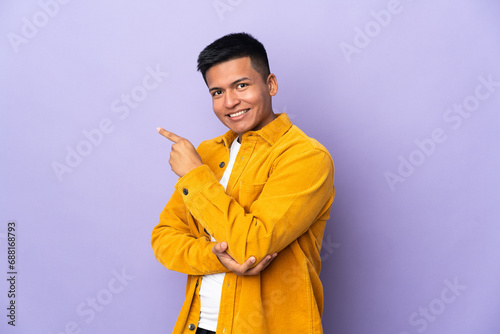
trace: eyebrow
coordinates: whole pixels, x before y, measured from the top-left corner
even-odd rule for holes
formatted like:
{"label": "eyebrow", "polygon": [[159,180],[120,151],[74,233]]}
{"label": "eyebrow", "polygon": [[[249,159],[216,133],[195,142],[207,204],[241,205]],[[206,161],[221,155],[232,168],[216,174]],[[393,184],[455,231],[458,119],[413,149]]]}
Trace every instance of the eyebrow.
{"label": "eyebrow", "polygon": [[[233,86],[237,84],[242,81],[248,80],[252,80],[251,79],[247,77],[243,77],[243,78],[238,79],[231,83],[230,86]],[[210,92],[218,90],[219,90],[223,89],[219,87],[213,87],[209,89]]]}

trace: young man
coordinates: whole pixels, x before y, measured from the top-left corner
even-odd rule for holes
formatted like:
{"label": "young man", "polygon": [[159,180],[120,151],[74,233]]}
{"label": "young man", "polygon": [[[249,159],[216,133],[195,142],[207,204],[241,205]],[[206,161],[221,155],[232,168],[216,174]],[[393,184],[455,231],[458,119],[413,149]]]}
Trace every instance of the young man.
{"label": "young man", "polygon": [[292,124],[286,114],[273,114],[272,98],[278,91],[276,76],[270,72],[266,52],[262,44],[247,33],[225,35],[206,47],[199,55],[198,66],[212,96],[214,112],[221,122],[229,128],[227,134],[202,142],[197,151],[189,141],[159,127],[159,133],[173,142],[169,161],[173,172],[180,177],[173,194],[160,216],[160,222],[152,232],[152,245],[156,258],[169,269],[188,274],[186,297],[173,333],[222,333],[226,334],[265,333],[322,333],[323,290],[319,277],[321,265],[320,252],[325,226],[334,196],[334,169],[332,160],[327,150]]}

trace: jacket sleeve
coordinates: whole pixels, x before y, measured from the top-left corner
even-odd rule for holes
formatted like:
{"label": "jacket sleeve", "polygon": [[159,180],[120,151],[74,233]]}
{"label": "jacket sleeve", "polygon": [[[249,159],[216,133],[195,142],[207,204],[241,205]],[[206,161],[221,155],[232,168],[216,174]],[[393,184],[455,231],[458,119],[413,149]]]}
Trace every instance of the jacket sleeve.
{"label": "jacket sleeve", "polygon": [[151,242],[155,256],[159,262],[169,269],[183,273],[193,275],[201,275],[226,272],[229,272],[220,262],[215,254],[213,254],[212,247],[216,244],[200,233],[196,233],[201,237],[197,237],[190,227],[196,230],[196,225],[189,214],[179,193],[174,192],[161,214],[159,224],[153,229]]}
{"label": "jacket sleeve", "polygon": [[300,152],[291,152],[279,158],[266,182],[261,184],[240,184],[238,201],[227,195],[209,167],[205,165],[197,167],[180,179],[176,185],[176,190],[193,216],[212,234],[217,241],[228,241],[228,252],[237,262],[242,263],[251,256],[255,256],[258,264],[266,255],[281,251],[308,230],[315,221],[327,218],[334,195],[334,167],[329,153],[317,147]]}

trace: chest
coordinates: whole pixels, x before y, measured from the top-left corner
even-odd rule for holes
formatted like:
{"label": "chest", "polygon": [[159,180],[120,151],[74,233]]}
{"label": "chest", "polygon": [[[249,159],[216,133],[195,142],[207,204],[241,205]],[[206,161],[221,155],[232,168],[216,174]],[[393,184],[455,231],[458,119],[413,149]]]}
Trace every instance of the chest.
{"label": "chest", "polygon": [[229,165],[230,159],[230,149],[223,144],[215,145],[209,150],[205,156],[204,161],[214,173],[217,179],[227,178],[226,194],[234,198],[244,207],[248,209],[253,201],[255,201],[272,173],[273,167],[279,155],[274,148],[269,145],[260,143],[256,141],[248,141],[242,143],[238,151],[231,155],[236,155],[229,175],[224,175]]}

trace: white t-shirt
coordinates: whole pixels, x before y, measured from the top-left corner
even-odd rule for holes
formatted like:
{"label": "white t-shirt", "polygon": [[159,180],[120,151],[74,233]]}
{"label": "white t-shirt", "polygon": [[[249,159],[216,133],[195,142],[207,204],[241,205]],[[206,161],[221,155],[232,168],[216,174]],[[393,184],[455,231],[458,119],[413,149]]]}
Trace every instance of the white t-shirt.
{"label": "white t-shirt", "polygon": [[[222,289],[225,273],[216,273],[218,274],[204,275],[202,278],[199,294],[201,303],[200,317],[198,327],[215,332],[217,325]],[[241,145],[236,138],[231,145],[228,165],[219,183],[226,189],[228,181],[232,171],[239,149]],[[216,241],[212,235],[211,240]]]}

